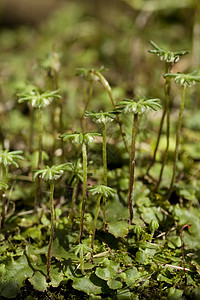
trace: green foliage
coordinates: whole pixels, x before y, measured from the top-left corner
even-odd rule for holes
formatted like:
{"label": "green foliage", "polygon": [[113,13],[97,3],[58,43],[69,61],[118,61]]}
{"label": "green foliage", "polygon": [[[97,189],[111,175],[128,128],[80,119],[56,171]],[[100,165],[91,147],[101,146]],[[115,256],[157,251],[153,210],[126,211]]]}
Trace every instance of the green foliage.
{"label": "green foliage", "polygon": [[107,198],[110,197],[114,197],[116,193],[116,191],[112,188],[108,187],[104,185],[95,185],[93,186],[88,188],[88,189],[91,193],[93,195],[101,195],[103,198],[103,196]]}
{"label": "green foliage", "polygon": [[94,140],[95,136],[99,136],[102,134],[97,133],[93,133],[94,132],[90,133],[84,133],[86,134],[78,133],[72,133],[74,134],[66,133],[59,136],[59,137],[63,139],[63,141],[65,141],[69,140],[73,143],[84,144],[82,143],[87,144],[89,144]]}
{"label": "green foliage", "polygon": [[175,63],[179,61],[181,56],[183,56],[190,53],[190,51],[178,51],[174,52],[167,50],[164,49],[157,45],[155,42],[151,41],[150,40],[151,45],[156,49],[150,50],[149,49],[149,53],[151,53],[155,54],[159,57],[161,61],[164,61],[168,63]]}
{"label": "green foliage", "polygon": [[55,166],[51,166],[53,167],[46,166],[46,168],[41,170],[36,171],[33,176],[33,180],[35,180],[38,176],[45,180],[46,181],[54,181],[59,179],[63,174],[66,169],[67,171],[68,164],[66,163],[64,164],[59,165]]}
{"label": "green foliage", "polygon": [[[177,106],[172,99],[178,99],[179,89],[169,87],[172,80],[185,88],[199,82],[199,72],[181,73],[177,70],[187,71],[191,60],[198,69],[199,61],[198,44],[199,1],[188,0],[182,1],[138,1],[124,0],[112,10],[112,1],[93,1],[92,5],[87,0],[82,2],[68,1],[50,18],[40,26],[28,28],[24,26],[2,29],[0,33],[1,59],[1,101],[0,108],[1,118],[0,135],[1,139],[0,162],[2,170],[14,166],[6,176],[6,181],[1,179],[0,186],[5,214],[5,227],[0,230],[0,298],[23,299],[156,299],[199,299],[199,289],[200,261],[199,257],[200,223],[199,201],[200,197],[199,170],[199,121],[198,84],[192,93],[188,91],[176,172],[176,177],[171,196],[166,197],[172,174],[174,150]],[[138,98],[134,95],[147,95],[165,100],[163,113],[167,115],[171,128],[162,127],[160,144],[150,176],[145,175],[155,147],[155,136],[159,129],[160,114],[145,114],[150,110],[156,111],[162,107],[158,99]],[[186,58],[181,66],[171,67],[190,51],[168,51],[151,41],[153,49],[148,51],[158,56],[166,65],[164,79],[159,83],[160,71],[157,62],[153,65],[147,51],[149,37],[156,40],[167,49],[168,45],[176,49],[185,49],[192,44],[192,60]],[[38,165],[38,156],[42,157],[42,148],[35,152],[37,141],[35,131],[37,125],[32,108],[38,109],[39,134],[48,166]],[[45,179],[40,188],[40,207],[35,215],[33,202],[34,188],[31,176],[32,172],[34,180]],[[133,219],[130,223],[127,204],[130,182],[135,177],[132,199]],[[129,146],[131,139],[131,126],[133,133],[132,163],[136,172],[129,173]],[[167,164],[158,190],[156,186],[163,160]],[[95,132],[96,125],[82,118],[88,117],[102,126],[102,135]],[[16,89],[20,103],[28,101],[29,107],[17,104],[13,93]],[[47,108],[41,123],[42,109],[54,100],[60,100]],[[86,83],[74,76],[76,66],[84,66],[76,74],[84,79]],[[168,97],[172,117],[164,109]],[[48,257],[50,261],[50,282],[46,275]],[[74,143],[82,147],[83,162],[77,149]],[[49,182],[51,186],[50,194],[52,219],[49,212]],[[97,68],[104,63],[109,69],[104,78],[105,67]],[[168,156],[164,154],[165,146],[169,141]],[[26,158],[21,167],[17,163],[23,159],[22,152]],[[109,154],[102,159],[101,146],[103,138],[103,154]],[[48,243],[50,239],[52,244],[48,255]],[[102,160],[107,164],[102,173]],[[78,232],[83,224],[81,240]],[[54,181],[59,179],[58,183],[54,192]],[[122,145],[122,138],[127,143],[128,147]],[[143,123],[137,121],[143,114]],[[9,193],[5,191],[9,182]],[[171,136],[166,140],[167,131]],[[82,214],[78,213],[82,204]],[[131,116],[136,122],[132,125]],[[88,146],[93,140],[97,143]],[[61,178],[65,170],[67,175]],[[164,99],[162,84],[165,90]],[[68,140],[73,143],[62,143]],[[115,99],[118,103],[115,109]],[[20,148],[24,151],[14,151]]]}
{"label": "green foliage", "polygon": [[137,100],[126,99],[120,102],[118,102],[116,106],[119,111],[123,111],[124,114],[131,113],[141,115],[150,109],[154,110],[155,111],[159,108],[161,108],[161,106],[159,103],[160,100],[158,99],[151,99],[139,98],[141,99]]}
{"label": "green foliage", "polygon": [[103,65],[98,71],[93,70],[95,69],[78,68],[77,67],[76,76],[80,76],[84,78],[86,80],[91,82],[98,81],[99,81],[99,76],[97,75],[101,75],[101,73],[107,70]]}
{"label": "green foliage", "polygon": [[97,123],[101,123],[105,124],[109,122],[111,122],[115,119],[117,112],[113,111],[109,112],[97,112],[91,111],[93,112],[87,112],[86,110],[85,115],[85,117],[91,117],[93,121],[95,121]]}
{"label": "green foliage", "polygon": [[19,167],[18,163],[14,160],[21,160],[21,162],[24,158],[19,154],[23,154],[23,151],[19,150],[17,151],[1,150],[0,151],[0,164],[2,164],[5,168],[10,165],[14,165],[17,169]]}
{"label": "green foliage", "polygon": [[189,86],[189,87],[193,86],[197,83],[200,82],[200,76],[194,75],[198,72],[195,71],[194,72],[186,74],[184,73],[178,72],[180,73],[175,73],[163,74],[164,78],[173,78],[176,84],[178,84],[182,86]]}
{"label": "green foliage", "polygon": [[22,93],[18,95],[19,97],[18,103],[23,103],[24,101],[28,101],[31,105],[33,107],[37,109],[39,109],[43,108],[47,106],[51,103],[54,98],[56,98],[60,99],[61,97],[62,96],[58,95],[58,90],[54,91],[46,91],[42,93],[37,89],[32,89],[31,91]]}

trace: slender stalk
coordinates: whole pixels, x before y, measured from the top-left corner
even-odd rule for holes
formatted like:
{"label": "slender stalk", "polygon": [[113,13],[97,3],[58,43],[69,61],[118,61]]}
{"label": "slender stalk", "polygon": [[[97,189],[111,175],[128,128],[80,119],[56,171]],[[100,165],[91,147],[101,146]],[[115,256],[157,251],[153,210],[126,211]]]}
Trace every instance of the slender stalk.
{"label": "slender stalk", "polygon": [[85,273],[84,268],[84,253],[83,248],[82,248],[79,254],[80,262],[80,267],[82,275],[86,274]]}
{"label": "slender stalk", "polygon": [[[106,187],[107,185],[107,160],[106,143],[106,124],[102,122],[102,127],[103,143],[103,183]],[[107,198],[103,197],[103,203],[102,207],[103,217],[103,228],[105,228],[106,220],[105,211],[106,199]]]}
{"label": "slender stalk", "polygon": [[135,148],[136,138],[136,134],[138,123],[138,114],[134,114],[133,124],[132,131],[131,151],[130,162],[130,172],[129,187],[128,204],[129,208],[130,218],[129,222],[132,223],[133,215],[133,206],[132,202],[133,194],[134,178],[135,168]]}
{"label": "slender stalk", "polygon": [[34,122],[34,113],[33,108],[30,104],[29,108],[30,118],[30,127],[29,131],[30,129],[29,142],[29,152],[32,153],[32,149],[33,137],[34,132],[33,128]]}
{"label": "slender stalk", "polygon": [[87,148],[85,143],[83,143],[82,146],[82,150],[83,168],[83,183],[82,200],[81,213],[80,228],[79,239],[79,243],[81,243],[83,231],[83,225],[85,210],[86,203],[87,187]]}
{"label": "slender stalk", "polygon": [[183,88],[181,100],[179,115],[177,127],[176,132],[176,141],[175,152],[173,166],[173,172],[170,187],[168,191],[167,199],[169,199],[171,195],[175,179],[176,170],[178,157],[178,153],[180,140],[181,130],[182,120],[184,107],[185,99],[186,90],[186,86],[183,87]]}
{"label": "slender stalk", "polygon": [[193,24],[192,41],[192,63],[194,68],[196,68],[197,64],[198,66],[200,62],[199,52],[200,54],[200,4],[198,0],[196,0],[194,3],[194,11]]}
{"label": "slender stalk", "polygon": [[96,229],[96,225],[99,212],[100,207],[100,203],[102,196],[100,195],[97,200],[96,208],[95,213],[93,227],[93,231],[91,245],[92,252],[91,253],[91,261],[93,264],[93,255],[94,245],[94,241]]}
{"label": "slender stalk", "polygon": [[41,169],[42,161],[42,139],[43,133],[42,118],[42,110],[40,109],[38,109],[38,124],[39,136],[38,151],[38,169]]}
{"label": "slender stalk", "polygon": [[75,206],[77,194],[79,183],[79,179],[76,179],[76,181],[73,188],[72,199],[72,204],[70,216],[70,219],[73,221],[75,214]]}
{"label": "slender stalk", "polygon": [[[165,117],[167,112],[169,109],[169,98],[170,86],[166,79],[164,87],[165,99],[164,107],[162,115],[160,122],[160,126],[159,127],[157,140],[156,145],[153,156],[152,160],[147,170],[147,174],[149,174],[150,169],[151,169],[155,162],[156,158],[156,156],[158,148],[160,141],[162,131]],[[170,69],[169,67],[169,63],[166,62],[165,65],[165,73],[168,73]],[[168,125],[169,127],[168,119],[167,124],[167,128],[169,129]],[[168,141],[168,138],[167,139]],[[162,175],[161,176],[162,178]]]}
{"label": "slender stalk", "polygon": [[169,97],[170,93],[171,80],[168,78],[166,78],[164,89],[165,95],[165,107],[167,116],[167,120],[166,137],[166,146],[164,154],[162,161],[162,165],[160,173],[158,182],[157,183],[156,189],[158,189],[161,182],[164,169],[164,168],[166,164],[168,152],[169,146],[170,128],[170,101]]}
{"label": "slender stalk", "polygon": [[[94,73],[99,79],[104,88],[108,94],[110,99],[113,106],[113,108],[115,108],[115,104],[111,90],[111,88],[109,84],[101,74],[101,73],[94,71]],[[125,148],[128,153],[129,153],[129,151],[127,143],[125,138],[125,134],[123,130],[121,121],[118,115],[116,116],[117,120],[118,124],[119,124],[120,130],[122,137]]]}
{"label": "slender stalk", "polygon": [[[43,133],[42,118],[42,109],[38,109],[38,134],[39,138],[38,143],[38,159],[37,168],[38,170],[41,169],[42,163],[42,137]],[[39,202],[40,186],[40,179],[41,178],[37,177],[36,182],[36,192],[34,206],[35,204],[35,213],[37,213],[37,210],[39,206]]]}
{"label": "slender stalk", "polygon": [[52,179],[50,182],[50,201],[51,219],[51,224],[50,237],[48,250],[47,259],[47,280],[51,280],[50,275],[51,256],[51,250],[53,242],[54,228],[55,218],[55,214],[53,201],[54,187],[54,183]]}
{"label": "slender stalk", "polygon": [[[2,192],[1,190],[2,196],[2,207],[1,218],[1,222],[0,227],[1,229],[4,228],[5,219],[6,215],[6,203],[7,199],[5,191],[5,189],[6,188],[2,187]],[[3,164],[2,167],[2,182],[5,183],[6,181],[6,166],[5,168]]]}
{"label": "slender stalk", "polygon": [[83,113],[81,117],[81,120],[82,132],[86,132],[87,130],[86,125],[87,119],[84,118],[85,112],[86,111],[87,111],[89,104],[92,98],[93,92],[93,83],[91,82],[89,82],[89,92],[88,90],[87,95],[86,97],[84,109]]}
{"label": "slender stalk", "polygon": [[182,253],[183,267],[185,278],[185,285],[187,285],[187,278],[186,274],[185,261],[184,251],[183,238],[183,229],[187,227],[188,227],[189,230],[190,228],[191,227],[187,224],[183,226],[182,225],[181,232],[181,249]]}

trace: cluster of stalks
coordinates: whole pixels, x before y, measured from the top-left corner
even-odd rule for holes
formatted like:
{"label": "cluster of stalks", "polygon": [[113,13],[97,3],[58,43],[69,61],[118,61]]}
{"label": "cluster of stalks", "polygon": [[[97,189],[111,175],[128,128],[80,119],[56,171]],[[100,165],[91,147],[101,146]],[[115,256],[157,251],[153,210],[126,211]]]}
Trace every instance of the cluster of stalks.
{"label": "cluster of stalks", "polygon": [[[76,215],[75,207],[79,183],[82,182],[82,195],[79,215],[80,219],[79,243],[74,249],[75,253],[79,255],[80,261],[81,271],[84,275],[83,259],[84,251],[91,252],[91,260],[93,263],[94,242],[95,238],[96,226],[100,208],[102,208],[103,216],[103,229],[106,229],[106,201],[110,198],[115,196],[116,191],[108,186],[107,165],[107,123],[114,121],[118,123],[125,149],[129,155],[129,184],[127,205],[129,210],[129,223],[132,224],[134,219],[133,208],[133,201],[135,177],[136,140],[139,118],[149,110],[156,110],[161,108],[159,99],[155,98],[147,98],[143,97],[125,100],[115,103],[110,85],[102,74],[104,67],[98,70],[90,69],[77,69],[77,75],[80,75],[89,82],[89,87],[88,94],[82,116],[82,132],[67,133],[63,133],[59,136],[62,142],[69,141],[74,144],[78,144],[81,154],[75,163],[66,162],[59,165],[48,166],[44,167],[42,160],[42,139],[43,133],[42,118],[43,108],[49,105],[53,100],[58,99],[60,102],[60,123],[56,130],[53,123],[53,136],[56,131],[63,132],[62,109],[63,111],[61,97],[58,93],[58,78],[60,66],[57,54],[53,51],[52,55],[43,66],[47,73],[47,77],[50,82],[49,87],[54,90],[43,92],[38,88],[33,86],[19,95],[19,103],[27,101],[32,108],[37,110],[38,114],[38,151],[37,170],[32,177],[36,183],[35,209],[36,213],[40,203],[40,180],[42,179],[48,182],[50,186],[50,205],[51,221],[50,236],[47,257],[47,281],[51,280],[50,268],[51,264],[51,252],[53,240],[55,222],[54,199],[54,187],[55,181],[61,177],[65,171],[72,173],[68,181],[73,187],[71,212],[69,216],[73,223]],[[172,66],[184,55],[188,53],[188,51],[173,52],[165,50],[151,41],[151,45],[156,49],[148,51],[159,56],[161,60],[165,62],[164,87],[164,107],[158,132],[158,136],[152,160],[147,170],[147,174],[150,174],[151,167],[155,164],[165,117],[167,121],[166,140],[166,147],[164,153],[160,173],[157,181],[156,190],[161,184],[164,168],[166,164],[169,147],[170,135],[170,109],[171,105],[170,96],[170,88],[172,79],[183,88],[179,114],[176,132],[176,145],[173,164],[173,172],[170,185],[167,196],[169,200],[172,192],[176,178],[176,169],[178,157],[180,140],[180,136],[186,92],[186,87],[191,86],[197,82],[200,82],[200,77],[193,73],[186,74],[180,73],[171,73]],[[102,176],[103,180],[102,184],[92,186],[88,188],[88,147],[91,142],[95,142],[95,138],[102,136]],[[8,165],[11,164],[18,168],[18,165],[15,160],[22,160],[22,151],[10,151],[6,150],[0,152],[1,179],[0,186],[2,198],[1,228],[4,227],[6,212],[6,195],[5,191],[8,187],[7,182],[7,177]],[[113,110],[108,112],[98,111],[100,112],[88,111],[92,99],[94,83],[99,81],[107,93],[112,104]],[[88,192],[95,198],[97,195],[96,207],[94,217],[91,243],[91,247],[84,246],[82,242],[84,231],[84,219]],[[131,138],[131,144],[128,146],[120,118],[120,114],[131,114],[133,118]],[[87,132],[84,123],[85,118],[90,118],[96,123],[101,124],[101,133],[91,132]],[[151,223],[153,233],[156,227],[157,229],[158,224]]]}

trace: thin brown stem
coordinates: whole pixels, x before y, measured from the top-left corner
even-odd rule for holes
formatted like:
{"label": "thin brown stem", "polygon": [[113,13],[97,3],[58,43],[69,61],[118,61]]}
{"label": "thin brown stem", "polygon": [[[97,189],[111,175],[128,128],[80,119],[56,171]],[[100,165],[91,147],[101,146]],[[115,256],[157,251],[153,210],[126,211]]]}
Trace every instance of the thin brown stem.
{"label": "thin brown stem", "polygon": [[51,226],[50,237],[48,250],[47,257],[47,281],[51,281],[50,273],[51,261],[51,252],[53,241],[54,230],[55,216],[54,206],[53,201],[54,187],[54,183],[52,180],[50,183],[50,201],[51,219]]}
{"label": "thin brown stem", "polygon": [[165,103],[167,116],[167,120],[166,137],[166,146],[163,158],[162,160],[162,164],[160,173],[156,188],[157,189],[158,189],[161,182],[164,169],[164,168],[166,164],[168,152],[169,146],[170,128],[170,102],[169,98],[170,90],[170,83],[171,83],[170,79],[166,79],[165,86],[164,85],[165,97]]}
{"label": "thin brown stem", "polygon": [[[100,72],[96,71],[94,71],[94,73],[99,79],[102,85],[107,92],[111,101],[113,108],[115,108],[115,103],[112,93],[111,88],[108,82],[103,76]],[[119,125],[121,134],[126,151],[129,153],[129,151],[127,143],[125,138],[125,134],[123,130],[121,121],[118,115],[117,114],[116,118]]]}
{"label": "thin brown stem", "polygon": [[102,197],[103,196],[99,195],[96,206],[95,214],[94,218],[93,227],[93,231],[91,245],[92,252],[91,253],[91,261],[93,264],[93,258],[94,242],[96,229],[96,225],[98,217],[100,206],[100,202]]}
{"label": "thin brown stem", "polygon": [[[43,134],[42,117],[42,110],[40,109],[38,109],[38,159],[37,168],[38,170],[41,169],[42,163],[42,138]],[[37,213],[37,210],[39,206],[39,202],[40,188],[41,182],[39,177],[37,177],[36,182],[36,192],[34,205],[35,209],[35,213]]]}
{"label": "thin brown stem", "polygon": [[[156,160],[156,156],[159,145],[162,132],[164,121],[166,114],[169,109],[169,99],[170,85],[168,83],[168,79],[167,81],[166,79],[164,88],[165,96],[165,100],[164,107],[162,115],[160,122],[160,124],[158,132],[157,140],[152,160],[147,170],[147,174],[149,174],[150,170],[154,164]],[[166,63],[165,66],[165,73],[168,73],[170,71],[170,67],[168,63]],[[168,119],[167,123],[167,127],[169,126]],[[162,175],[161,176],[162,178]]]}
{"label": "thin brown stem", "polygon": [[73,188],[72,199],[72,204],[71,209],[70,218],[72,221],[73,222],[75,214],[75,208],[76,200],[78,189],[79,183],[79,179],[77,178]]}
{"label": "thin brown stem", "polygon": [[[107,160],[106,143],[106,127],[105,123],[102,122],[102,127],[103,143],[103,181],[105,186],[107,186]],[[105,211],[106,207],[105,209],[106,203],[106,197],[103,197],[103,203],[102,207],[103,217],[103,227],[105,230],[106,222],[106,215]]]}
{"label": "thin brown stem", "polygon": [[187,278],[186,274],[185,261],[184,251],[183,242],[183,234],[182,236],[183,232],[183,229],[187,227],[190,229],[190,226],[186,224],[187,225],[182,226],[181,231],[181,249],[182,253],[183,267],[185,278],[185,285],[187,285]]}
{"label": "thin brown stem", "polygon": [[133,195],[134,177],[135,169],[135,151],[136,135],[138,123],[138,114],[134,114],[134,117],[132,129],[132,136],[131,149],[130,166],[130,173],[129,186],[128,203],[130,217],[129,222],[132,223],[133,215],[133,205],[132,201]]}
{"label": "thin brown stem", "polygon": [[85,143],[83,143],[82,148],[83,167],[83,187],[82,198],[81,213],[80,228],[79,239],[79,243],[82,243],[83,225],[85,210],[86,203],[87,189],[87,148]]}
{"label": "thin brown stem", "polygon": [[[5,189],[6,188],[2,187],[2,192],[1,190],[2,196],[2,207],[1,218],[1,222],[0,227],[1,229],[4,228],[5,219],[6,215],[6,205],[7,199],[5,191]],[[2,166],[2,182],[5,183],[6,181],[6,168],[3,164]]]}
{"label": "thin brown stem", "polygon": [[175,152],[173,166],[173,173],[172,175],[170,187],[168,191],[167,199],[169,199],[171,195],[175,179],[177,164],[178,157],[179,145],[180,141],[181,129],[183,114],[185,100],[186,86],[184,86],[183,89],[181,100],[179,115],[177,127],[176,132],[176,141]]}
{"label": "thin brown stem", "polygon": [[89,104],[92,98],[93,92],[93,83],[91,82],[89,82],[89,86],[88,90],[89,88],[88,92],[86,92],[87,95],[86,96],[84,108],[83,115],[82,113],[81,120],[82,132],[84,132],[84,134],[87,130],[87,119],[84,118],[85,112],[86,111],[87,111]]}

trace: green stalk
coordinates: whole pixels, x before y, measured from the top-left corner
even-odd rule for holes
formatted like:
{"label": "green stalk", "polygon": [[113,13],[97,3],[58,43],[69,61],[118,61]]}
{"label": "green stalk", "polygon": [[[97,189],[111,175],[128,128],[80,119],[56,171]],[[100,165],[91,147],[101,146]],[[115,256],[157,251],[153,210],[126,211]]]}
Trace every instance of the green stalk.
{"label": "green stalk", "polygon": [[[94,73],[99,79],[102,85],[108,94],[110,99],[113,106],[113,108],[115,108],[115,104],[111,90],[111,88],[109,84],[101,74],[101,73],[94,71]],[[119,125],[121,134],[126,151],[129,153],[128,147],[127,144],[125,137],[125,133],[123,131],[122,124],[120,119],[118,115],[116,115],[117,121]]]}
{"label": "green stalk", "polygon": [[82,198],[81,215],[80,228],[79,239],[79,243],[81,243],[83,231],[83,225],[85,210],[86,203],[87,185],[87,148],[85,143],[83,143],[82,146],[82,150],[83,168],[83,185]]}
{"label": "green stalk", "polygon": [[133,194],[134,178],[135,168],[135,152],[136,134],[138,123],[138,114],[134,114],[133,124],[132,131],[131,151],[130,162],[130,171],[129,188],[128,205],[129,208],[130,218],[129,222],[132,223],[133,215],[133,206],[132,202]]}
{"label": "green stalk", "polygon": [[[156,159],[156,156],[158,148],[160,141],[162,131],[165,117],[168,110],[169,110],[169,97],[170,85],[169,87],[165,86],[167,85],[167,81],[166,79],[164,88],[165,96],[165,100],[164,107],[160,123],[158,134],[156,145],[153,156],[152,160],[147,170],[147,175],[148,175],[150,170],[154,164]],[[166,61],[165,66],[165,73],[168,73],[169,71],[169,65]],[[167,122],[167,127],[169,126]],[[168,103],[166,103],[167,101]],[[161,176],[162,178],[162,175]]]}
{"label": "green stalk", "polygon": [[[167,115],[167,120],[166,137],[166,147],[162,161],[162,165],[160,173],[158,182],[157,183],[156,189],[158,189],[161,182],[164,169],[164,168],[166,164],[168,152],[169,146],[170,128],[170,101],[169,97],[170,93],[171,80],[168,78],[166,78],[165,85],[164,84],[165,100],[165,107]],[[168,69],[170,69],[166,67],[166,70],[168,73]],[[166,62],[166,66],[169,65]]]}
{"label": "green stalk", "polygon": [[54,229],[55,215],[53,200],[54,188],[54,183],[52,179],[50,182],[50,201],[51,219],[51,224],[50,237],[48,250],[47,259],[47,280],[51,280],[50,275],[51,256],[51,250],[53,242]]}
{"label": "green stalk", "polygon": [[[105,186],[107,186],[107,160],[106,143],[106,124],[102,122],[102,127],[103,143],[103,181]],[[102,213],[103,211],[103,228],[105,228],[106,220],[105,212],[106,200],[105,195],[103,198]]]}
{"label": "green stalk", "polygon": [[178,153],[180,140],[181,130],[182,120],[184,107],[185,99],[186,90],[186,86],[183,87],[183,88],[181,100],[180,107],[178,122],[176,132],[176,141],[175,152],[173,166],[173,172],[170,187],[168,191],[167,199],[169,199],[171,195],[175,179],[176,170],[178,157]]}
{"label": "green stalk", "polygon": [[96,208],[95,213],[93,227],[93,231],[91,245],[92,252],[91,253],[91,261],[93,264],[93,255],[94,245],[94,241],[96,229],[96,225],[99,212],[101,199],[102,197],[102,195],[100,195],[97,200]]}
{"label": "green stalk", "polygon": [[[39,138],[38,145],[38,159],[37,168],[38,170],[41,169],[42,161],[42,137],[43,133],[42,118],[42,109],[38,109],[38,134]],[[37,213],[37,211],[39,204],[40,185],[40,179],[41,178],[37,177],[36,182],[36,192],[34,205],[35,207],[35,213]]]}
{"label": "green stalk", "polygon": [[[6,203],[7,199],[5,191],[5,188],[2,187],[2,192],[1,190],[2,196],[2,205],[1,220],[0,228],[2,229],[4,227],[6,212]],[[2,182],[5,183],[6,183],[6,166],[5,168],[3,164],[2,167]]]}

